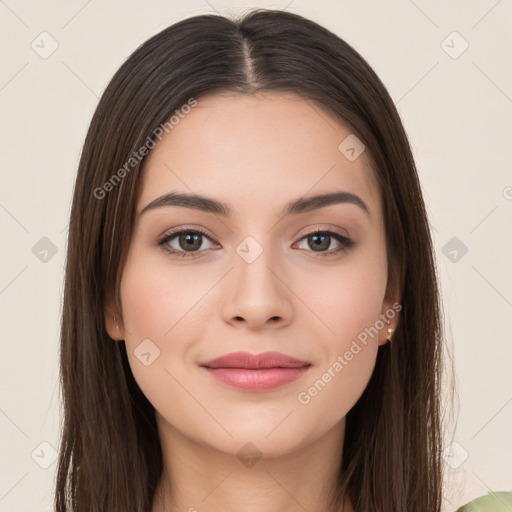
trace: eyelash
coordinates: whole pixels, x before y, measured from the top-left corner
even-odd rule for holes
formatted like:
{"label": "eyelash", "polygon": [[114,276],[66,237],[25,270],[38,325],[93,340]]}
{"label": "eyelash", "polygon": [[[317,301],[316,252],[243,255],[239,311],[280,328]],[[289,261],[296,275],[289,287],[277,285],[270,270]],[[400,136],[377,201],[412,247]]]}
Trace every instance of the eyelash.
{"label": "eyelash", "polygon": [[[342,246],[336,250],[326,251],[321,252],[309,251],[315,253],[315,257],[323,257],[332,256],[342,252],[347,252],[353,248],[356,245],[354,241],[335,231],[323,229],[317,229],[301,237],[300,241],[312,235],[326,235],[337,240]],[[183,251],[170,248],[167,244],[176,237],[184,233],[199,234],[211,240],[207,233],[199,229],[182,229],[165,235],[158,240],[157,244],[167,253],[181,257],[195,257],[200,251]]]}

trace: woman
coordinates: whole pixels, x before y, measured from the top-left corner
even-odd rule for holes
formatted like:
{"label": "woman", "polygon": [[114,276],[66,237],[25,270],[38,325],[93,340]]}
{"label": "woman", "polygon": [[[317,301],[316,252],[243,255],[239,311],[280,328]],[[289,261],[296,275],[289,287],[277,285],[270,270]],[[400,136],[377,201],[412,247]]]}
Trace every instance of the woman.
{"label": "woman", "polygon": [[154,512],[186,510],[353,511],[440,512],[442,480],[440,401],[442,330],[439,295],[429,225],[415,165],[404,129],[389,93],[365,60],[341,38],[299,15],[258,9],[236,20],[207,15],[186,19],[162,31],[138,48],[120,68],[105,91],[93,117],[80,160],[70,221],[61,340],[61,367],[64,419],[55,502],[57,511]]}

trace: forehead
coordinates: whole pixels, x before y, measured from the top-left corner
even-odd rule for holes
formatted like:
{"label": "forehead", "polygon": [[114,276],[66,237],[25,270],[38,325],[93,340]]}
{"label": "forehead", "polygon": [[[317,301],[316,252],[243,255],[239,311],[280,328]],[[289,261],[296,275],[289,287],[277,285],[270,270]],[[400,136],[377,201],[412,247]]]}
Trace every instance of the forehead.
{"label": "forehead", "polygon": [[151,151],[145,160],[139,208],[159,195],[173,191],[213,195],[232,205],[234,209],[248,202],[259,201],[262,207],[267,200],[281,198],[281,204],[295,198],[332,189],[345,190],[363,197],[373,216],[378,214],[380,199],[374,175],[365,151],[356,160],[350,160],[340,148],[340,144],[354,136],[349,129],[338,121],[320,105],[292,93],[260,93],[256,95],[247,95],[225,92],[198,98],[197,105],[188,114],[184,115]]}

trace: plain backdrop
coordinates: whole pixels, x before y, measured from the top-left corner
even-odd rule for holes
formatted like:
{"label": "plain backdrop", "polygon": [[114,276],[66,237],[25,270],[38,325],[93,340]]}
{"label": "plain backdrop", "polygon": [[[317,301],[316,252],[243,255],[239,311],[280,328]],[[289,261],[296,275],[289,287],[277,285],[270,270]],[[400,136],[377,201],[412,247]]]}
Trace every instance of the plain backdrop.
{"label": "plain backdrop", "polygon": [[144,41],[167,26],[186,17],[207,13],[236,14],[253,7],[284,9],[304,15],[334,31],[364,56],[387,86],[410,137],[430,217],[443,296],[448,356],[453,358],[457,391],[452,427],[446,429],[446,512],[492,490],[512,490],[512,274],[510,268],[512,260],[512,0],[458,1],[310,1],[240,2],[223,0],[171,1],[74,0],[65,2],[47,1],[0,0],[1,62],[0,70],[1,148],[0,212],[1,234],[0,301],[2,339],[0,359],[0,512],[51,511],[56,464],[55,459],[60,433],[60,394],[58,378],[59,334],[67,228],[72,189],[85,133],[101,93],[120,64]]}

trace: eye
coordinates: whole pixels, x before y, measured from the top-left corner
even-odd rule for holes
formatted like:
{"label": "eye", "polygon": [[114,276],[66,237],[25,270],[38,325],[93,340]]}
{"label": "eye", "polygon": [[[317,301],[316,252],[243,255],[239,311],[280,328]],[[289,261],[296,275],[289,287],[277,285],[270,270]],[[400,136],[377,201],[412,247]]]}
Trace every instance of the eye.
{"label": "eye", "polygon": [[[207,249],[203,245],[204,238],[211,242],[211,238],[204,232],[198,229],[183,229],[167,234],[158,240],[158,246],[168,253],[174,255],[181,257],[193,257]],[[340,233],[332,230],[318,229],[308,234],[300,239],[299,243],[305,240],[312,252],[316,253],[315,256],[332,256],[342,251],[346,252],[355,246],[355,242]],[[329,250],[334,239],[340,246],[334,250]]]}
{"label": "eye", "polygon": [[[337,254],[342,251],[346,252],[355,246],[355,242],[338,232],[331,230],[326,230],[318,229],[307,235],[301,239],[306,241],[307,245],[312,249],[312,252],[316,252],[315,256],[331,256]],[[328,251],[324,250],[329,248],[333,239],[341,246],[336,249]]]}
{"label": "eye", "polygon": [[211,241],[210,237],[201,230],[183,229],[166,235],[158,241],[158,246],[167,252],[182,257],[190,257],[195,255],[200,249],[204,249],[203,244],[203,239],[205,238]]}

